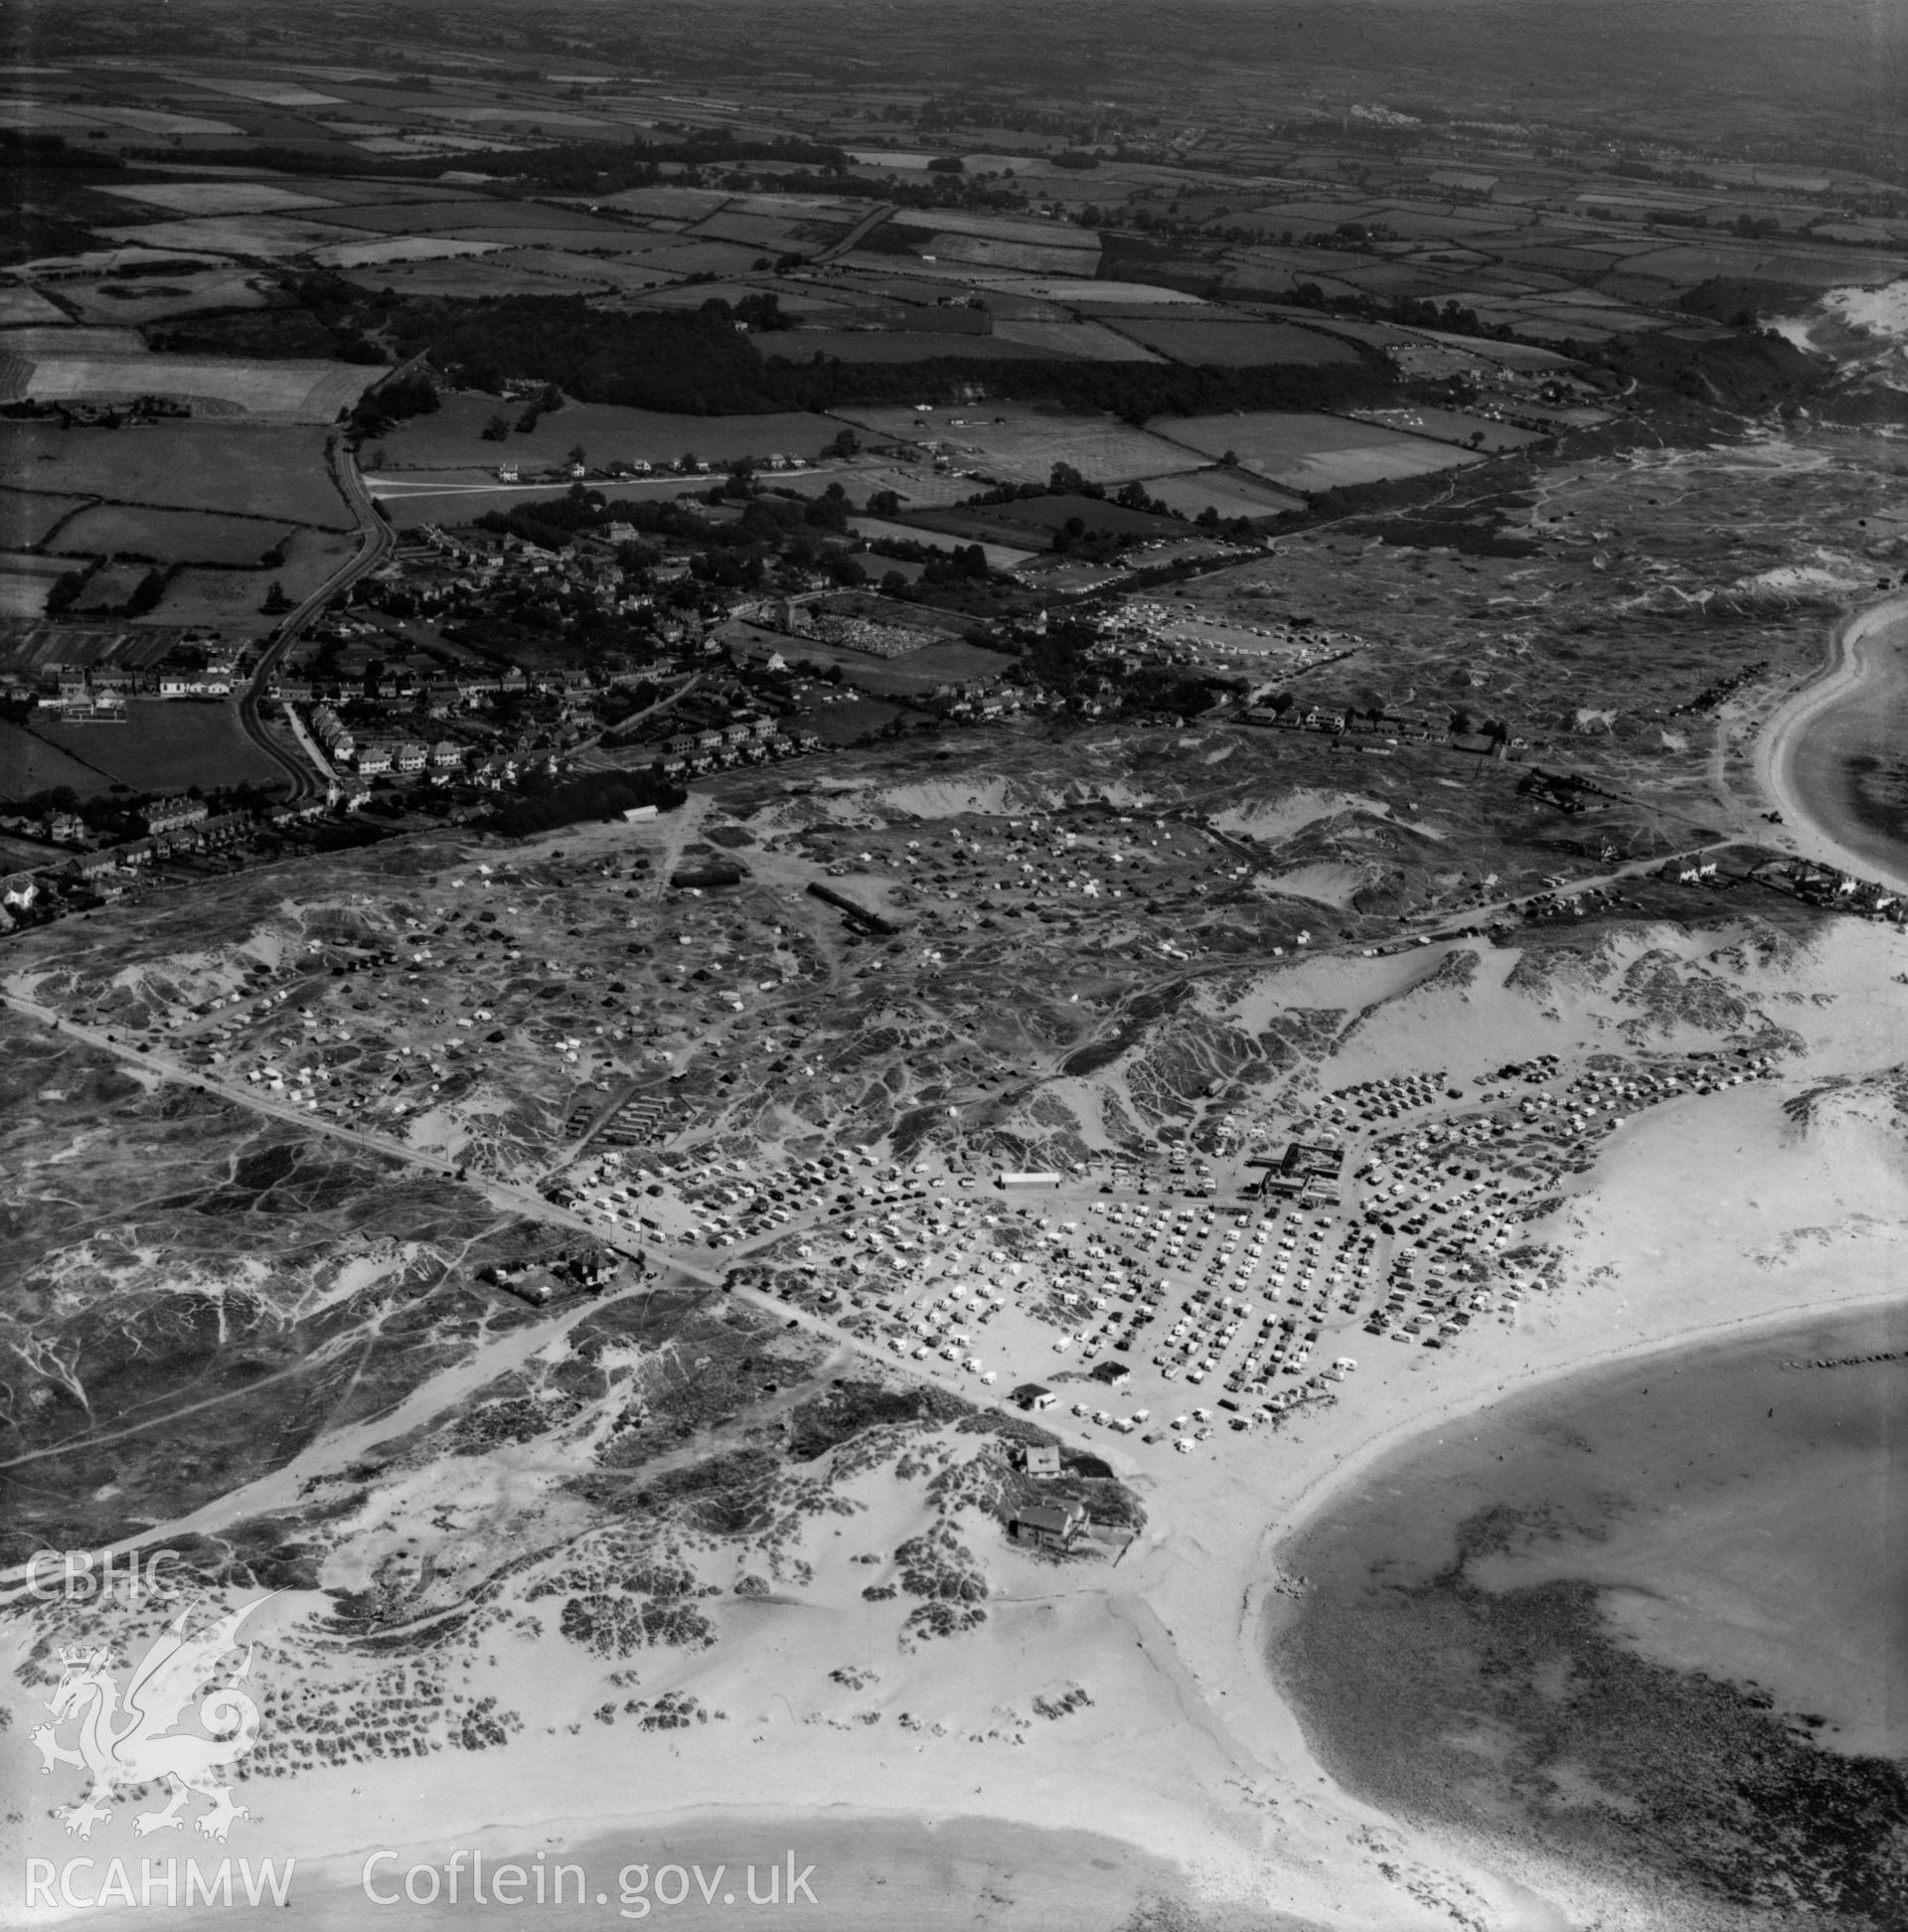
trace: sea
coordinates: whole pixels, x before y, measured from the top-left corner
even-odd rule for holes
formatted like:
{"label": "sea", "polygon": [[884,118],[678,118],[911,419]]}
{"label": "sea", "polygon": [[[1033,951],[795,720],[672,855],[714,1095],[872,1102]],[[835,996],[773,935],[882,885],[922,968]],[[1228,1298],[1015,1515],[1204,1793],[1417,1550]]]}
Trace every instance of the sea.
{"label": "sea", "polygon": [[1793,786],[1808,803],[1808,817],[1852,856],[1853,864],[1870,863],[1888,879],[1908,879],[1908,614],[1863,642],[1861,681],[1800,728],[1789,756]]}
{"label": "sea", "polygon": [[1282,1565],[1305,1589],[1267,1624],[1268,1655],[1322,1763],[1349,1789],[1389,1813],[1506,1852],[1509,1866],[1580,1872],[1590,1891],[1649,1895],[1648,1924],[1879,1928],[1908,1926],[1908,1296],[1898,1305],[1657,1356],[1543,1385],[1414,1441],[1355,1481],[1283,1548]]}

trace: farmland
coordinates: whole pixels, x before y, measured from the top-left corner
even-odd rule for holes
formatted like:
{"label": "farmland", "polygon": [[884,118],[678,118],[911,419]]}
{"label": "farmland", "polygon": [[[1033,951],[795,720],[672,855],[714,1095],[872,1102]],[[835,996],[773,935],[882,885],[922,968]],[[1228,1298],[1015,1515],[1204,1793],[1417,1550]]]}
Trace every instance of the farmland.
{"label": "farmland", "polygon": [[333,534],[301,530],[293,533],[286,547],[285,563],[253,570],[185,566],[172,576],[150,621],[175,625],[215,625],[257,636],[269,631],[274,620],[262,611],[263,600],[274,582],[294,601],[321,585],[351,555],[356,542]]}
{"label": "farmland", "polygon": [[239,360],[154,355],[105,356],[53,354],[33,356],[24,372],[13,376],[7,401],[27,396],[38,402],[112,402],[153,395],[184,401],[213,414],[240,415],[274,421],[328,423],[352,405],[375,378],[373,371],[325,362],[274,361],[249,363]]}
{"label": "farmland", "polygon": [[64,525],[50,548],[58,554],[109,556],[118,555],[167,563],[181,562],[256,565],[267,551],[291,537],[292,526],[270,520],[121,506],[87,508]]}
{"label": "farmland", "polygon": [[0,549],[17,550],[38,546],[69,517],[88,506],[94,500],[87,496],[28,493],[21,489],[0,490]]}
{"label": "farmland", "polygon": [[1157,320],[1123,316],[1107,325],[1176,361],[1190,364],[1249,367],[1288,364],[1302,366],[1356,365],[1358,358],[1354,350],[1327,335],[1282,324],[1260,324],[1228,317],[1218,320],[1171,316]]}
{"label": "farmland", "polygon": [[50,578],[36,571],[21,568],[10,563],[0,565],[0,617],[11,619],[30,619],[44,614],[51,583]]}
{"label": "farmland", "polygon": [[179,216],[219,216],[316,209],[331,205],[324,198],[262,182],[211,181],[142,184],[110,187],[104,192]]}
{"label": "farmland", "polygon": [[482,433],[495,415],[514,425],[522,410],[484,396],[448,395],[437,412],[412,418],[380,439],[386,460],[377,467],[388,472],[492,468],[505,461],[535,468],[562,463],[571,447],[582,446],[592,466],[621,462],[677,463],[687,452],[709,462],[779,453],[812,458],[839,434],[841,425],[819,415],[789,412],[748,416],[680,415],[601,404],[572,403],[539,416],[531,431],[510,428],[502,441],[486,441]]}
{"label": "farmland", "polygon": [[1239,415],[1163,419],[1150,426],[1161,434],[1212,457],[1232,451],[1241,467],[1276,484],[1304,493],[1432,473],[1476,458],[1448,445],[1342,418],[1301,413],[1261,412]]}
{"label": "farmland", "polygon": [[1358,411],[1360,419],[1414,434],[1496,453],[1526,446],[1542,439],[1538,432],[1480,416],[1427,406],[1395,409],[1369,409]]}
{"label": "farmland", "polygon": [[[916,543],[930,550],[952,552],[978,541],[990,566],[1009,571],[1030,559],[1034,552],[1025,524],[1017,526],[979,514],[948,510],[926,513],[915,523],[901,524],[874,517],[852,518],[851,527],[864,537]],[[873,573],[878,576],[885,565],[880,558],[870,558]]]}
{"label": "farmland", "polygon": [[0,467],[17,490],[56,496],[88,495],[116,502],[242,513],[336,529],[350,529],[353,521],[325,467],[323,431],[315,427],[156,424],[117,430],[79,428],[65,430],[35,422],[0,423]]}
{"label": "farmland", "polygon": [[768,350],[769,355],[803,363],[818,357],[860,364],[915,363],[949,358],[980,363],[1007,361],[1034,361],[1066,354],[1065,350],[998,335],[951,335],[905,332],[884,333],[868,331],[840,332],[808,328]]}
{"label": "farmland", "polygon": [[126,604],[147,574],[147,566],[136,563],[108,562],[96,570],[85,582],[73,606],[77,615],[84,616],[113,611]]}
{"label": "farmland", "polygon": [[182,219],[136,226],[115,226],[99,231],[111,240],[153,247],[270,258],[306,255],[316,248],[356,239],[363,231],[319,220],[263,214]]}
{"label": "farmland", "polygon": [[846,421],[875,437],[915,443],[941,442],[959,465],[1008,481],[1044,481],[1057,461],[1070,464],[1091,482],[1117,483],[1202,467],[1204,458],[1109,417],[1096,420],[1058,410],[992,402],[984,409],[962,407],[922,412],[903,408],[844,408],[836,412]]}
{"label": "farmland", "polygon": [[1123,332],[1099,321],[1054,321],[1006,317],[994,322],[994,340],[1023,344],[1035,351],[1047,351],[1099,361],[1158,361],[1163,359],[1136,339],[1130,329]]}
{"label": "farmland", "polygon": [[1304,508],[1304,498],[1262,483],[1242,472],[1209,469],[1187,475],[1152,479],[1146,486],[1149,495],[1186,516],[1196,517],[1208,507],[1222,517],[1265,518]]}
{"label": "farmland", "polygon": [[265,298],[249,271],[228,269],[125,280],[66,281],[61,284],[62,299],[73,304],[83,322],[134,326],[212,310],[224,311],[263,306]]}

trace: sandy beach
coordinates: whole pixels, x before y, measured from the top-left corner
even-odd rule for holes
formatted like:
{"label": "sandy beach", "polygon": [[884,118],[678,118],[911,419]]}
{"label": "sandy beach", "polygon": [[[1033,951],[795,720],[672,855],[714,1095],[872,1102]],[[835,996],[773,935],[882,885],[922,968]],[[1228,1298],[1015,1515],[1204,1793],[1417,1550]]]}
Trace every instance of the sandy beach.
{"label": "sandy beach", "polygon": [[1806,856],[1908,891],[1908,846],[1901,836],[1864,819],[1855,809],[1847,761],[1852,758],[1899,756],[1908,716],[1908,595],[1896,595],[1847,617],[1832,630],[1829,665],[1772,718],[1758,741],[1757,768],[1760,782],[1781,812],[1797,849]]}

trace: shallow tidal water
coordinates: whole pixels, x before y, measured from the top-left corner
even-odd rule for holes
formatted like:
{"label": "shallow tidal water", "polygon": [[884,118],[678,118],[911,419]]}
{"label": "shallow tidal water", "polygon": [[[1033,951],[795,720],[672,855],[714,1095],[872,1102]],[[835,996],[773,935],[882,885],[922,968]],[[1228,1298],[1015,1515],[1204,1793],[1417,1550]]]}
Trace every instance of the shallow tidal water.
{"label": "shallow tidal water", "polygon": [[1809,817],[1851,854],[1870,860],[1898,877],[1908,875],[1908,623],[1867,645],[1865,673],[1860,685],[1815,718],[1801,734],[1792,754],[1793,779],[1808,803]]}
{"label": "shallow tidal water", "polygon": [[1347,1786],[1397,1816],[1521,1843],[1611,1884],[1659,1887],[1775,1925],[1799,1909],[1820,1925],[1908,1926],[1908,1304],[1881,1313],[1826,1320],[1554,1382],[1434,1431],[1374,1468],[1283,1551],[1285,1568],[1307,1579],[1305,1596],[1268,1631],[1271,1659],[1321,1759]]}

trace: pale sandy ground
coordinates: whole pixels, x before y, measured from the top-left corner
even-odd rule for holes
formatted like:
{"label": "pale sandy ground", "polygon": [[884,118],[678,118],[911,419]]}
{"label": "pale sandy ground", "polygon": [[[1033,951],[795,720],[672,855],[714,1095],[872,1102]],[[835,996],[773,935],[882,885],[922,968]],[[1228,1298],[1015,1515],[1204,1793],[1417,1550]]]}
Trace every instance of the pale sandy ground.
{"label": "pale sandy ground", "polygon": [[[307,1923],[408,1922],[409,1910],[367,1912],[357,1885],[367,1850],[437,1864],[456,1847],[526,1860],[542,1849],[588,1856],[592,1886],[623,1859],[670,1855],[817,1861],[818,1924],[912,1932],[975,1925],[1060,1929],[1122,1926],[1135,1895],[1178,1888],[1218,1925],[1304,1924],[1367,1932],[1467,1925],[1495,1932],[1547,1932],[1597,1921],[1612,1932],[1670,1932],[1649,1901],[1574,1894],[1569,1878],[1404,1828],[1363,1806],[1326,1777],[1263,1659],[1268,1619],[1283,1605],[1280,1543],[1342,1485],[1390,1449],[1507,1392],[1625,1356],[1898,1293],[1908,1181],[1890,1101],[1852,1088],[1800,1128],[1781,1104],[1830,1075],[1858,1079],[1901,1059],[1908,938],[1845,919],[1787,961],[1721,954],[1729,933],[1633,932],[1619,941],[1618,967],[1654,948],[1726,983],[1806,1042],[1780,1080],[1683,1098],[1640,1115],[1602,1144],[1597,1169],[1536,1233],[1569,1253],[1557,1287],[1441,1355],[1372,1339],[1342,1401],[1270,1437],[1220,1437],[1192,1457],[1138,1450],[1128,1464],[1151,1519],[1121,1563],[1044,1566],[1006,1548],[987,1520],[969,1515],[962,1531],[988,1565],[995,1592],[981,1630],[902,1655],[894,1637],[907,1602],[865,1604],[854,1552],[891,1549],[920,1526],[909,1491],[879,1468],[848,1484],[860,1515],[810,1519],[804,1547],[815,1581],[776,1600],[715,1604],[723,1641],[697,1659],[646,1651],[635,1660],[645,1698],[680,1685],[728,1720],[656,1735],[591,1721],[605,1670],[551,1632],[536,1642],[499,1631],[482,1677],[527,1722],[507,1751],[377,1761],[242,1788],[259,1817],[234,1829],[231,1855],[297,1854]],[[1345,1068],[1440,1064],[1465,1075],[1540,1046],[1623,1049],[1607,991],[1566,975],[1529,994],[1503,985],[1515,955],[1488,950],[1471,986],[1421,989],[1365,1015]],[[49,1829],[20,1717],[0,1738],[0,1784],[27,1801],[29,1850],[60,1857],[78,1849]],[[1056,1720],[1029,1716],[1032,1698],[1079,1685],[1094,1701]],[[116,1823],[93,1850],[133,1858],[145,1849]],[[1715,1036],[1656,1030],[1651,1046],[1714,1046]],[[855,1690],[830,1681],[843,1666],[878,1674]],[[213,1850],[187,1837],[159,1849],[183,1856]],[[694,1904],[661,1915],[665,1923],[698,1923]]]}

